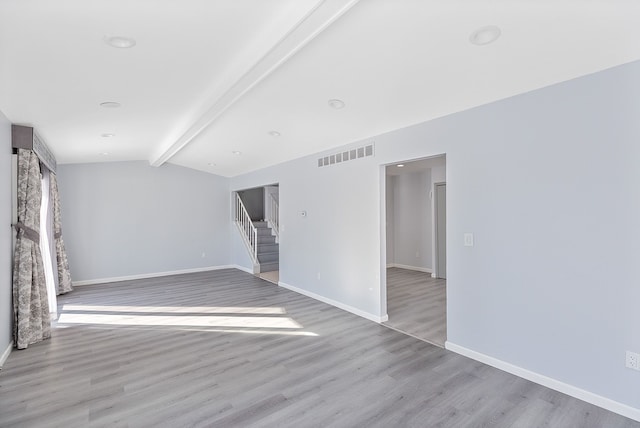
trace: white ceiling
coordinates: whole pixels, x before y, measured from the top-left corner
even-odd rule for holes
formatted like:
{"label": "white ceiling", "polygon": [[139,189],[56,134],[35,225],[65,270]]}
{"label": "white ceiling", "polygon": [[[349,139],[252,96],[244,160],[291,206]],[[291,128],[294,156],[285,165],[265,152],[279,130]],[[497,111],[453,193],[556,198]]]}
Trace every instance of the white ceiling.
{"label": "white ceiling", "polygon": [[[167,162],[226,176],[232,176],[323,150],[640,59],[640,1],[632,0],[272,0],[0,0],[0,110],[14,123],[35,125],[61,163],[147,160],[156,167]],[[499,25],[503,35],[493,44],[478,47],[468,42],[472,31],[486,25]],[[132,36],[138,44],[130,49],[114,49],[103,42],[104,35]],[[332,110],[326,102],[334,97],[345,101],[345,109]],[[102,101],[120,101],[120,109],[105,109],[98,106]],[[281,133],[280,138],[268,135],[272,129]],[[100,137],[105,133],[115,133],[113,138]]]}

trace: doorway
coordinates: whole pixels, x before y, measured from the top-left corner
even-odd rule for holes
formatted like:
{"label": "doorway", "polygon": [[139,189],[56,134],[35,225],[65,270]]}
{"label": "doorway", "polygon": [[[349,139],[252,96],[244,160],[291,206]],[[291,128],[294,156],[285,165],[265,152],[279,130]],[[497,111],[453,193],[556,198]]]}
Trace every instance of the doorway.
{"label": "doorway", "polygon": [[235,191],[234,202],[235,209],[234,218],[239,232],[243,239],[247,252],[251,257],[253,265],[253,273],[262,279],[275,284],[279,282],[280,259],[279,254],[279,186],[278,183],[254,188],[239,190]]}
{"label": "doorway", "polygon": [[385,166],[384,208],[386,216],[386,227],[384,231],[386,242],[385,254],[386,302],[388,320],[382,324],[394,329],[444,348],[446,337],[446,157],[442,155],[430,158],[408,161]]}

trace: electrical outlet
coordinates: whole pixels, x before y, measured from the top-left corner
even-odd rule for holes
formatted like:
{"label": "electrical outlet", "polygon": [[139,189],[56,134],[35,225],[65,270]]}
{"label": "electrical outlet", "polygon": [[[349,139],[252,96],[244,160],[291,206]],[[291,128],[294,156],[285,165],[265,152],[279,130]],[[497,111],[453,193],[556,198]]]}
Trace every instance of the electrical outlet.
{"label": "electrical outlet", "polygon": [[474,245],[474,237],[472,233],[464,233],[464,246],[473,247]]}
{"label": "electrical outlet", "polygon": [[640,354],[634,352],[628,351],[626,351],[626,359],[625,366],[628,368],[634,369],[640,371]]}

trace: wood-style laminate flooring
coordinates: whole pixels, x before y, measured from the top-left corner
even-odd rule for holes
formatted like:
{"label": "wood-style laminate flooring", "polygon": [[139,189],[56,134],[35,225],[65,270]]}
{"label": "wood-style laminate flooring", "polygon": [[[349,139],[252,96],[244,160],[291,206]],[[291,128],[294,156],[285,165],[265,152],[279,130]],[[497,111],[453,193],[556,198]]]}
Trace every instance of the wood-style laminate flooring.
{"label": "wood-style laminate flooring", "polygon": [[269,271],[271,272],[266,272],[258,274],[258,278],[259,277],[274,284],[278,284],[279,280],[279,271]]}
{"label": "wood-style laminate flooring", "polygon": [[388,268],[387,273],[387,312],[389,319],[383,324],[439,346],[444,347],[446,339],[446,280],[433,278],[427,273],[398,268]]}
{"label": "wood-style laminate flooring", "polygon": [[0,374],[0,427],[446,427],[640,427],[639,423],[466,358],[333,307],[276,286],[247,273],[232,269],[83,287],[59,298],[60,319],[51,339],[10,355]]}

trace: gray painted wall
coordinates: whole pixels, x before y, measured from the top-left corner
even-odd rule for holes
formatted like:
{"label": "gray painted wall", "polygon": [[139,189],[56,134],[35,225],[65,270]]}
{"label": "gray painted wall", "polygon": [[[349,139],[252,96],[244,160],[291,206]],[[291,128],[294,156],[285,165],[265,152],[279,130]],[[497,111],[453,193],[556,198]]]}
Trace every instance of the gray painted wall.
{"label": "gray painted wall", "polygon": [[[417,268],[432,269],[432,204],[430,196],[431,178],[431,169],[423,171],[397,175],[391,181],[393,188],[393,203],[391,209],[393,213],[393,222],[386,221],[393,229],[392,235],[393,243],[387,242],[387,248],[392,245],[393,260],[389,261],[389,251],[387,255],[387,263],[393,263]],[[387,236],[389,241],[389,232]]]}
{"label": "gray painted wall", "polygon": [[12,302],[12,230],[10,226],[12,221],[12,190],[11,167],[11,123],[0,111],[0,356],[5,352],[12,340],[13,307]]}
{"label": "gray painted wall", "polygon": [[90,164],[59,165],[58,173],[65,238],[73,281],[99,279],[213,266],[228,265],[230,257],[230,203],[228,179],[173,165],[166,165],[160,168],[150,167],[145,161]]}
{"label": "gray painted wall", "polygon": [[[376,156],[317,169],[318,154],[233,178],[232,189],[242,189],[279,181],[282,231],[280,249],[281,281],[347,304],[374,315],[384,315],[385,290],[380,288],[386,250],[382,248],[385,216],[383,164],[447,153],[448,338],[450,342],[640,409],[640,373],[624,368],[625,349],[640,351],[637,316],[640,299],[636,268],[640,245],[640,167],[640,62],[636,62],[376,137]],[[475,247],[463,247],[463,233],[475,233]],[[308,212],[306,219],[299,215],[301,209]]]}
{"label": "gray painted wall", "polygon": [[252,220],[255,221],[264,220],[264,210],[265,204],[264,187],[259,188],[244,190],[238,192],[247,212]]}
{"label": "gray painted wall", "polygon": [[436,227],[435,220],[436,220],[434,199],[435,197],[435,183],[446,183],[446,165],[441,165],[439,166],[434,166],[431,170],[430,197],[431,223],[431,255],[432,259],[431,264],[432,270],[436,270]]}
{"label": "gray painted wall", "polygon": [[395,198],[394,191],[396,184],[396,176],[387,175],[385,184],[386,188],[386,259],[387,265],[395,263],[395,233],[394,229],[395,221]]}

